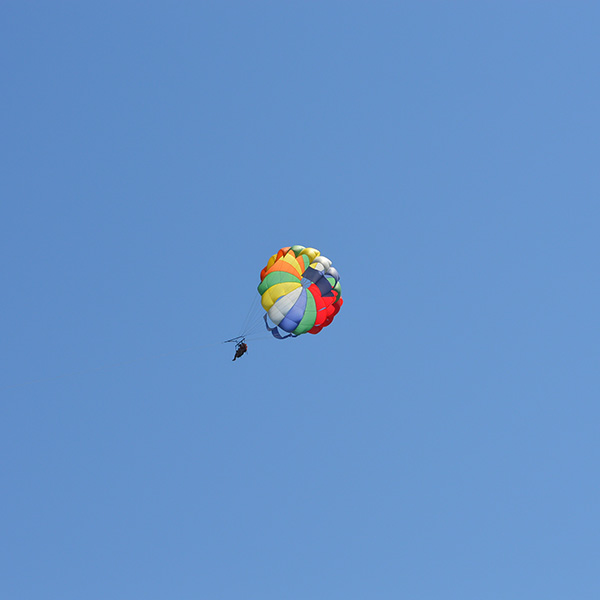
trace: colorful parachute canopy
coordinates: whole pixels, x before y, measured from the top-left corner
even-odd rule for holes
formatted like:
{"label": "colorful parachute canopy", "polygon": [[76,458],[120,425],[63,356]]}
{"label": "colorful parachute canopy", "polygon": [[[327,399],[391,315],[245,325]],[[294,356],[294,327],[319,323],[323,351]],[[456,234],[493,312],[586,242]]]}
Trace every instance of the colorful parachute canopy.
{"label": "colorful parachute canopy", "polygon": [[[270,258],[266,266],[261,272],[261,282],[257,288],[262,297],[261,302],[269,318],[276,327],[270,329],[265,315],[267,327],[275,337],[280,338],[309,333],[316,334],[331,323],[343,304],[338,273],[329,259],[321,255],[317,249],[296,245],[281,249]],[[281,336],[277,328],[287,332],[288,336]]]}

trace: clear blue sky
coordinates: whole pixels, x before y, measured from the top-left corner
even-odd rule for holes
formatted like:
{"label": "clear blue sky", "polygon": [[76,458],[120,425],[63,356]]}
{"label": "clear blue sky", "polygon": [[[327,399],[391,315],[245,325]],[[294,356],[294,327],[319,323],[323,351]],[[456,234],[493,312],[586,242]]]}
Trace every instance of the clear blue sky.
{"label": "clear blue sky", "polygon": [[[0,7],[0,259],[2,278],[0,322],[0,597],[8,600],[205,599],[214,600],[415,600],[596,599],[600,597],[599,299],[600,153],[599,4],[590,2],[26,2],[5,0]],[[252,342],[247,356],[234,363],[225,339],[238,334],[268,256],[291,243],[319,248],[340,271],[345,304],[332,326],[317,336]]]}

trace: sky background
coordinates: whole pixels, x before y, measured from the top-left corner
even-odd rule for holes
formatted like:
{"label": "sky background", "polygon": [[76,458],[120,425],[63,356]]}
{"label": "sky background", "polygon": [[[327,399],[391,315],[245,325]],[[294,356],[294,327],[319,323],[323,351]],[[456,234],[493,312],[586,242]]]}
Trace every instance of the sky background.
{"label": "sky background", "polygon": [[[7,599],[342,600],[407,598],[413,600],[596,599],[600,597],[599,299],[600,150],[599,3],[590,2],[29,2],[5,0],[0,6],[0,266],[0,597]],[[345,304],[332,325],[317,336],[251,341],[248,354],[232,364],[233,348],[222,341],[238,334],[255,294],[261,268],[280,247],[297,244],[318,248],[339,270]]]}

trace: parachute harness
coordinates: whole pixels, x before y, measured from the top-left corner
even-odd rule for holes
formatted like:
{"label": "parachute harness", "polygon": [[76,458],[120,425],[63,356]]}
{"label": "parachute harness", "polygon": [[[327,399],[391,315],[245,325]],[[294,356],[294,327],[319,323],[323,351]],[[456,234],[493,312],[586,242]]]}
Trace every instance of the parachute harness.
{"label": "parachute harness", "polygon": [[223,343],[235,343],[236,345],[236,351],[244,342],[245,344],[245,336],[241,335],[242,336],[237,336],[234,338],[229,339],[224,341]]}

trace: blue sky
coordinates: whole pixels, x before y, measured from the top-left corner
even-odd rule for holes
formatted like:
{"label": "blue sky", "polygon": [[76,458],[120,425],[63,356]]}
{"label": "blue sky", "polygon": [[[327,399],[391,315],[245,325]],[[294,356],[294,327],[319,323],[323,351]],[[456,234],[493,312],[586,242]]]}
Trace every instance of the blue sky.
{"label": "blue sky", "polygon": [[[595,599],[600,596],[599,299],[600,142],[597,3],[351,2],[55,3],[6,1],[0,8],[1,127],[0,162],[0,251],[3,279],[0,320],[0,596],[9,599],[258,599]],[[316,336],[252,341],[247,356],[232,364],[232,348],[221,341],[239,333],[267,258],[284,245],[314,246],[331,259],[340,273],[345,304],[331,327]]]}

